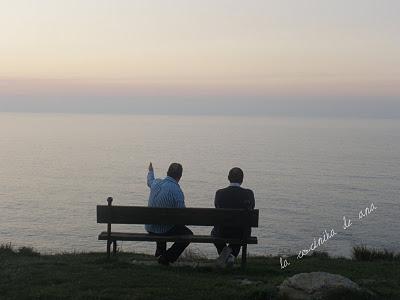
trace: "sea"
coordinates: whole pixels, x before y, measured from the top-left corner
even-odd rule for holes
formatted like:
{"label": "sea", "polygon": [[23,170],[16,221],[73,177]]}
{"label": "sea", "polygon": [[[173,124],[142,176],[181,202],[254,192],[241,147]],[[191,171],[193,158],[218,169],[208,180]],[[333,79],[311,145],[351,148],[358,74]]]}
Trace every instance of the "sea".
{"label": "sea", "polygon": [[[301,251],[324,251],[333,256],[350,257],[355,245],[400,252],[400,119],[343,119],[225,116],[167,116],[145,115],[55,114],[0,113],[0,245],[10,243],[15,247],[28,246],[45,253],[105,251],[105,242],[97,239],[99,232],[106,230],[106,225],[96,223],[96,205],[105,205],[108,197],[114,197],[113,205],[147,205],[149,190],[146,184],[148,163],[153,163],[157,177],[164,177],[170,162],[181,162],[184,169],[180,183],[187,207],[213,207],[215,191],[228,185],[227,175],[230,168],[237,166],[243,168],[245,176],[243,186],[254,190],[259,217],[259,227],[252,230],[259,243],[248,247],[250,255],[280,255],[297,254]],[[142,242],[124,242],[119,245],[121,251],[153,254],[156,243]],[[216,258],[215,246],[207,244],[191,244],[189,251]],[[117,225],[114,230],[144,232],[142,225]],[[314,248],[312,244],[333,230],[336,234]],[[190,227],[196,233],[208,234],[212,228],[208,227]],[[347,223],[348,227],[344,230],[344,217]]]}

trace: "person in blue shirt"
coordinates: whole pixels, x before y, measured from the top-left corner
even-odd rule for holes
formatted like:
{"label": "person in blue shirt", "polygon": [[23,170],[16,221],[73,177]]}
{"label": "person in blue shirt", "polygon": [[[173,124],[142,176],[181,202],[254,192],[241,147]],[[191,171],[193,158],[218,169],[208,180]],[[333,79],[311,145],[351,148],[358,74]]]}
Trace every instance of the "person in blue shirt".
{"label": "person in blue shirt", "polygon": [[[171,163],[167,172],[167,176],[163,179],[157,179],[156,180],[152,163],[150,163],[147,178],[147,184],[150,189],[150,193],[148,203],[149,207],[181,208],[185,208],[184,195],[180,187],[179,182],[182,176],[183,170],[182,165],[178,163]],[[155,255],[158,259],[158,263],[165,265],[175,262],[189,244],[188,242],[176,242],[167,250],[166,242],[157,242],[157,247]],[[183,225],[146,224],[145,227],[146,231],[152,234],[164,236],[173,235],[193,235],[192,230]]]}

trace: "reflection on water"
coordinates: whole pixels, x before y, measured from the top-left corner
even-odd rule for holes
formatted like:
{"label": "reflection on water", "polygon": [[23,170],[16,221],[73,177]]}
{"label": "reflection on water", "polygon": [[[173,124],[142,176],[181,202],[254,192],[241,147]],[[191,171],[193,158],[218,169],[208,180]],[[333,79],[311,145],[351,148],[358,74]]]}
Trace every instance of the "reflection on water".
{"label": "reflection on water", "polygon": [[[146,205],[148,193],[145,179],[148,162],[153,161],[157,176],[164,176],[169,162],[176,161],[183,163],[184,173],[181,184],[185,193],[187,206],[200,207],[212,207],[215,190],[227,185],[227,172],[233,166],[241,166],[245,172],[245,185],[255,191],[256,205],[260,210],[260,227],[253,232],[259,237],[259,244],[248,247],[251,254],[275,254],[309,249],[313,239],[321,236],[325,230],[338,229],[338,234],[319,248],[335,255],[349,255],[351,246],[361,244],[399,250],[398,231],[399,226],[398,209],[400,185],[400,120],[340,120],[227,117],[190,117],[38,114],[0,114],[0,243],[10,242],[16,245],[30,245],[42,251],[104,250],[104,242],[97,241],[97,235],[105,226],[96,224],[95,205],[106,203],[107,196],[114,196],[114,205]],[[356,222],[351,228],[343,231],[343,216],[355,219],[360,211],[372,202],[379,208],[367,218]],[[129,242],[121,244],[124,250],[152,252],[154,245],[150,243]],[[215,253],[212,245],[192,245],[209,254]],[[143,230],[142,226],[118,226],[123,230]],[[207,233],[211,228],[193,227],[194,232]]]}

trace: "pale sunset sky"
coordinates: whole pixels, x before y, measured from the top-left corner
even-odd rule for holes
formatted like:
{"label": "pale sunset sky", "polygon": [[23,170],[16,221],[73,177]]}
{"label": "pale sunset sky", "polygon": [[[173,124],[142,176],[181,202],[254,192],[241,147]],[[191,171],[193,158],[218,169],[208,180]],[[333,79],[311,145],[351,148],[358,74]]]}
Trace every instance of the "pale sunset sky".
{"label": "pale sunset sky", "polygon": [[168,114],[250,114],[316,116],[400,117],[400,0],[266,0],[262,1],[206,0],[199,1],[189,0],[0,0],[0,111]]}

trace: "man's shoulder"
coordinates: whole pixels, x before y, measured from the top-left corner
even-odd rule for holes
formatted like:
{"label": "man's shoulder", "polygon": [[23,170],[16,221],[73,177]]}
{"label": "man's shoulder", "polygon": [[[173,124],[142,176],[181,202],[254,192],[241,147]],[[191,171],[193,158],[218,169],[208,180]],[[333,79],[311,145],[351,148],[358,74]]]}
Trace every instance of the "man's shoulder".
{"label": "man's shoulder", "polygon": [[160,187],[163,192],[166,193],[170,193],[180,198],[181,197],[183,197],[183,192],[179,184],[167,178],[164,178],[160,183]]}
{"label": "man's shoulder", "polygon": [[250,194],[254,194],[253,190],[246,188],[242,188],[246,193]]}
{"label": "man's shoulder", "polygon": [[241,193],[245,192],[246,193],[253,194],[253,191],[251,189],[240,187],[229,186],[218,190],[217,191],[216,193],[221,193],[232,192],[236,192],[234,191]]}
{"label": "man's shoulder", "polygon": [[174,184],[171,181],[166,178],[156,178],[154,182],[159,185],[163,185],[161,186],[164,187],[164,188],[172,186]]}
{"label": "man's shoulder", "polygon": [[227,187],[219,189],[215,192],[218,194],[219,194],[229,191],[229,188],[231,187]]}
{"label": "man's shoulder", "polygon": [[160,185],[161,182],[162,184],[163,179],[159,178],[155,178],[157,179],[154,179],[151,185],[151,187],[154,187]]}
{"label": "man's shoulder", "polygon": [[164,187],[168,189],[175,190],[181,190],[180,186],[176,181],[172,181],[172,180],[168,178],[164,178],[162,181],[163,188]]}

